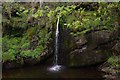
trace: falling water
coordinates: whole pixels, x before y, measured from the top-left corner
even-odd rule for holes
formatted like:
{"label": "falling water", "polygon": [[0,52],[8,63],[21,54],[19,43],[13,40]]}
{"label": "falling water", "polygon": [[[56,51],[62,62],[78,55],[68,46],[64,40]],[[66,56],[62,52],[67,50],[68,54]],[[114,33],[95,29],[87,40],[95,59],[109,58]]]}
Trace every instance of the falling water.
{"label": "falling water", "polygon": [[58,50],[59,46],[58,43],[59,31],[59,16],[57,22],[56,35],[56,42],[55,55],[55,63],[57,66],[58,62]]}
{"label": "falling water", "polygon": [[49,69],[52,71],[59,71],[61,68],[60,64],[59,66],[58,63],[58,51],[59,45],[58,44],[59,32],[59,21],[60,17],[58,16],[57,24],[56,33],[56,39],[55,52],[55,61],[54,66]]}
{"label": "falling water", "polygon": [[39,0],[40,9],[42,6],[43,0]]}

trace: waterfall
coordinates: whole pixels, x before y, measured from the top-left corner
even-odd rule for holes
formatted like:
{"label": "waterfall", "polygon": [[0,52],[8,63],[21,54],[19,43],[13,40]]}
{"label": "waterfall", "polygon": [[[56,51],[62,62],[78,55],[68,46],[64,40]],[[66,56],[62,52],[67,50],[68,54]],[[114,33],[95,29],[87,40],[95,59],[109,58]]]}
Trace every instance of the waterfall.
{"label": "waterfall", "polygon": [[59,16],[57,22],[56,34],[56,38],[55,51],[55,63],[57,66],[58,62],[58,51],[59,45],[58,44],[59,32]]}
{"label": "waterfall", "polygon": [[58,65],[58,52],[59,44],[58,46],[59,36],[59,21],[60,17],[58,16],[57,24],[56,29],[56,38],[55,51],[55,60],[54,58],[55,62],[54,60],[54,66],[53,66],[49,69],[52,71],[58,71],[62,68],[60,67],[62,66]]}

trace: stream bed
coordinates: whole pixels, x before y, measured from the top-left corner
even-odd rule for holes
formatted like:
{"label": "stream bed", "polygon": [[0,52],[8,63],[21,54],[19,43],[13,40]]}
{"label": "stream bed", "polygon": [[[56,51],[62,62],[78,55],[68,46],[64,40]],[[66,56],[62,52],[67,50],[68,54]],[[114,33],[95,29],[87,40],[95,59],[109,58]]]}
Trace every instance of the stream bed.
{"label": "stream bed", "polygon": [[4,80],[8,79],[12,79],[10,78],[17,80],[15,79],[20,78],[29,79],[27,78],[32,79],[36,79],[34,78],[39,79],[59,79],[57,78],[62,79],[76,79],[74,78],[85,79],[104,80],[103,76],[104,74],[103,72],[99,71],[98,71],[96,67],[90,67],[74,68],[62,67],[60,71],[51,71],[49,70],[50,66],[44,65],[37,65],[35,66],[27,67],[16,69],[3,70],[2,76],[3,80],[6,79]]}

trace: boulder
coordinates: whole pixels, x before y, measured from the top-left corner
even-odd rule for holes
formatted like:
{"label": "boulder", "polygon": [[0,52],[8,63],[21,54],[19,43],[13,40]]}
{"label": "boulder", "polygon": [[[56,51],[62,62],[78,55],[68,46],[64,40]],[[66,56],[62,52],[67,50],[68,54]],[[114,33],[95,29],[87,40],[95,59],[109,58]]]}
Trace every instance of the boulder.
{"label": "boulder", "polygon": [[102,30],[104,31],[97,31],[89,33],[88,33],[85,35],[88,42],[88,44],[87,44],[90,49],[94,49],[95,48],[101,44],[107,43],[107,42],[111,40],[111,32],[107,30]]}
{"label": "boulder", "polygon": [[83,35],[76,38],[75,37],[76,41],[76,48],[71,51],[69,55],[69,66],[88,66],[93,65],[106,61],[111,54],[111,50],[110,50],[115,43],[114,40],[112,43],[111,37],[111,33],[113,33],[107,30],[102,30],[100,31],[96,31],[88,33],[83,36]]}
{"label": "boulder", "polygon": [[76,67],[81,66],[89,66],[93,65],[106,61],[109,56],[109,53],[111,52],[104,50],[91,50],[87,49],[82,51],[78,49],[73,51],[70,53],[70,66],[78,66]]}

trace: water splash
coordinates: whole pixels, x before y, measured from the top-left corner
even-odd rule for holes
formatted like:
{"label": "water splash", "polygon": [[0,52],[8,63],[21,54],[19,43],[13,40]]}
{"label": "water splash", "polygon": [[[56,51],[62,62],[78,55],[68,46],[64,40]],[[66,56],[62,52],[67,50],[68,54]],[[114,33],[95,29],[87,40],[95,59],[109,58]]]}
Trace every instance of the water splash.
{"label": "water splash", "polygon": [[55,65],[50,68],[48,69],[51,71],[58,71],[62,68],[61,67],[60,65]]}

